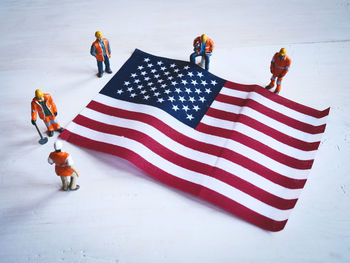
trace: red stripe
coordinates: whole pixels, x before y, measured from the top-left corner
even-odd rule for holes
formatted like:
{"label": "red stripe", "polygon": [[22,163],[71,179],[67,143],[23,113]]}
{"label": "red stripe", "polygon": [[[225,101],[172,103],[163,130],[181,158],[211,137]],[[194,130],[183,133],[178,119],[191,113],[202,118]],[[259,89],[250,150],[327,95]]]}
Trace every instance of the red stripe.
{"label": "red stripe", "polygon": [[232,186],[263,202],[280,209],[286,210],[294,207],[297,199],[289,200],[281,198],[261,189],[246,181],[245,181],[238,177],[219,168],[184,157],[168,149],[149,136],[141,132],[135,130],[112,125],[107,124],[93,120],[79,114],[74,120],[74,122],[80,125],[99,132],[121,136],[137,141],[142,144],[155,153],[165,159],[183,168],[207,175],[208,176],[215,178]]}
{"label": "red stripe", "polygon": [[206,115],[216,118],[229,121],[238,122],[246,125],[256,130],[269,136],[282,143],[301,150],[306,151],[313,151],[318,149],[320,142],[311,142],[313,143],[303,141],[289,136],[258,121],[248,116],[240,114],[240,115],[233,113],[227,112],[212,108],[209,108]]}
{"label": "red stripe", "polygon": [[270,231],[279,231],[283,229],[287,221],[288,220],[280,221],[276,221],[262,215],[210,189],[176,177],[162,170],[150,163],[134,152],[123,147],[113,145],[92,140],[81,136],[71,132],[66,129],[65,131],[61,133],[60,138],[61,138],[77,145],[90,149],[114,155],[126,159],[150,176],[163,183],[191,194],[199,197],[251,223],[257,226]]}
{"label": "red stripe", "polygon": [[251,99],[245,99],[228,96],[229,95],[219,94],[215,100],[232,105],[239,106],[243,106],[248,107],[257,111],[279,122],[304,132],[312,134],[316,134],[323,133],[325,129],[326,124],[315,126],[309,124],[295,119],[273,110]]}
{"label": "red stripe", "polygon": [[[102,104],[92,100],[86,107],[105,114],[122,118],[140,121],[149,124],[175,141],[189,148],[213,155],[222,157],[230,161],[246,168],[275,183],[290,189],[296,189],[303,188],[306,181],[305,179],[299,180],[290,178],[273,171],[254,161],[240,154],[224,148],[210,144],[201,142],[188,137],[170,127],[155,117],[142,113],[123,110]],[[228,153],[223,156],[223,152]]]}
{"label": "red stripe", "polygon": [[328,108],[322,111],[317,110],[290,100],[281,96],[277,95],[262,87],[257,85],[245,85],[227,81],[224,85],[224,87],[240,91],[251,92],[255,92],[277,103],[287,107],[291,109],[307,115],[312,116],[316,118],[321,118],[326,116],[329,114],[330,108]]}

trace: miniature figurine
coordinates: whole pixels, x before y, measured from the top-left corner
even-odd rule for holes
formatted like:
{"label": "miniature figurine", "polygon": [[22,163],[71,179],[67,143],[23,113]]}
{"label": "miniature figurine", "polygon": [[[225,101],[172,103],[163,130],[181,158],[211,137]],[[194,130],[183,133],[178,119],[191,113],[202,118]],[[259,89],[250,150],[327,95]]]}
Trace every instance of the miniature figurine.
{"label": "miniature figurine", "polygon": [[194,48],[194,52],[190,56],[190,61],[195,64],[195,58],[199,56],[202,56],[202,61],[204,58],[205,62],[205,69],[209,71],[209,67],[210,57],[214,48],[214,42],[209,38],[208,38],[206,34],[202,34],[202,35],[195,38],[193,44]]}
{"label": "miniature figurine", "polygon": [[96,31],[95,34],[96,40],[93,42],[90,50],[90,54],[95,57],[96,57],[98,69],[98,74],[96,75],[100,78],[102,77],[104,72],[103,67],[103,63],[101,62],[104,62],[105,66],[105,71],[110,74],[113,72],[110,68],[110,64],[109,59],[111,55],[111,51],[110,47],[109,42],[106,38],[102,38],[103,35],[101,31]]}
{"label": "miniature figurine", "polygon": [[[68,189],[73,190],[71,191],[77,190],[81,187],[80,186],[76,184],[77,177],[81,176],[80,175],[79,173],[73,165],[73,161],[71,156],[67,153],[61,151],[63,146],[61,141],[57,141],[54,143],[54,147],[55,151],[50,153],[48,160],[49,164],[55,164],[55,171],[57,175],[61,177],[62,184],[62,188],[64,191],[68,191]],[[68,185],[68,177],[70,177],[70,181]]]}
{"label": "miniature figurine", "polygon": [[272,74],[270,85],[266,86],[266,89],[270,89],[274,87],[276,78],[277,78],[277,86],[274,92],[274,93],[279,94],[281,87],[282,80],[288,71],[291,64],[291,60],[286,54],[287,52],[285,48],[281,48],[279,52],[275,53],[275,54],[272,59],[270,67],[270,70]]}
{"label": "miniature figurine", "polygon": [[48,131],[47,132],[48,136],[52,137],[54,133],[54,130],[59,132],[60,134],[63,130],[63,128],[59,125],[55,119],[57,115],[57,109],[55,104],[53,101],[52,97],[47,93],[44,94],[39,88],[35,92],[35,96],[32,101],[31,104],[31,120],[32,124],[36,126],[37,114],[38,112],[40,119],[42,119],[47,127]]}

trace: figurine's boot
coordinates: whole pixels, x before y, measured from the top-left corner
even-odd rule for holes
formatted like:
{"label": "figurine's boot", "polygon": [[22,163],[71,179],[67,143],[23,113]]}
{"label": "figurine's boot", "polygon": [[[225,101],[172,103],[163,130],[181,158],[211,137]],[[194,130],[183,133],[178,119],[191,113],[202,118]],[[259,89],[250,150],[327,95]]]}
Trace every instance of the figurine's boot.
{"label": "figurine's boot", "polygon": [[275,85],[275,79],[271,79],[271,81],[269,85],[265,87],[265,88],[269,90],[270,89],[274,87]]}

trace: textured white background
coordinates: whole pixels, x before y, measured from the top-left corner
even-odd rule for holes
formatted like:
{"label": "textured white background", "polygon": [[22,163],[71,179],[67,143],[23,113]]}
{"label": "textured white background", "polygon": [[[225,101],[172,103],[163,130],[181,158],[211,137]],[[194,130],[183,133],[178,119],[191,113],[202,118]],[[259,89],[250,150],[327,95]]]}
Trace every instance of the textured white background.
{"label": "textured white background", "polygon": [[[0,262],[241,262],[350,262],[350,117],[350,0],[293,1],[252,0],[222,1],[191,1],[187,0],[165,1],[82,1],[10,1],[2,0],[0,6],[0,59],[0,93]],[[39,138],[30,121],[30,102],[37,87],[52,95],[58,107],[58,120],[64,127],[73,119],[110,79],[111,74],[99,79],[95,76],[97,69],[95,59],[88,53],[96,30],[101,30],[110,41],[112,50],[111,65],[115,73],[136,48],[158,55],[187,61],[192,49],[192,40],[198,35],[205,33],[216,42],[211,64],[211,72],[223,78],[240,83],[266,85],[270,77],[269,66],[272,55],[282,47],[286,47],[292,60],[292,67],[284,80],[281,95],[307,105],[320,109],[331,106],[328,125],[307,183],[285,229],[276,233],[266,232],[202,201],[154,181],[123,160],[65,143],[65,150],[71,153],[81,176],[78,180],[82,188],[77,192],[59,192],[60,180],[46,161],[57,135],[42,147],[37,142]],[[44,131],[44,124],[38,120],[39,127]]]}

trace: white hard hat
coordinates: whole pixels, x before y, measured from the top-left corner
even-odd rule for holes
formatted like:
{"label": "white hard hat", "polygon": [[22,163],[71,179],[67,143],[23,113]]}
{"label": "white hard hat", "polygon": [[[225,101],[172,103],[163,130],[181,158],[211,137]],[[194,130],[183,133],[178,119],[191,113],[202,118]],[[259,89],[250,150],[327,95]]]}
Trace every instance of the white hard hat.
{"label": "white hard hat", "polygon": [[54,147],[56,151],[59,150],[61,150],[63,146],[62,142],[61,141],[57,141],[54,143]]}

